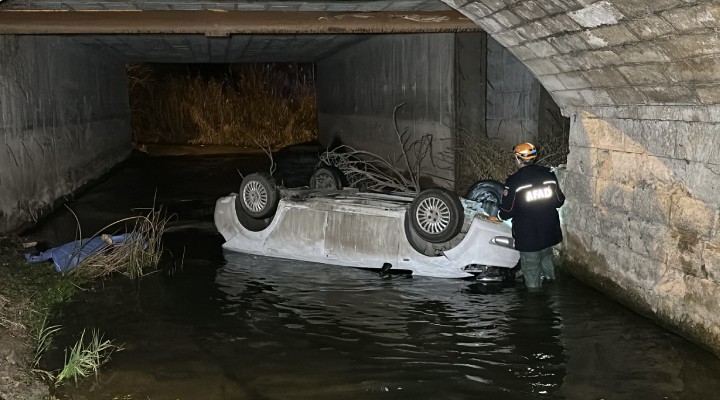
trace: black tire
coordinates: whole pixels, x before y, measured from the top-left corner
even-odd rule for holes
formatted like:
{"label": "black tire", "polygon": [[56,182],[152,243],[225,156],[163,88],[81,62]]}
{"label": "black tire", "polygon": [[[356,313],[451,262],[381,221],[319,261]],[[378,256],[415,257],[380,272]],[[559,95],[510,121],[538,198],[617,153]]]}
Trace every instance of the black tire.
{"label": "black tire", "polygon": [[437,256],[437,254],[434,254],[434,249],[432,248],[432,244],[427,241],[422,239],[415,230],[411,227],[411,223],[412,217],[409,209],[405,212],[404,231],[408,242],[415,251],[426,256]]}
{"label": "black tire", "polygon": [[504,190],[504,184],[494,180],[482,180],[475,183],[468,191],[465,198],[482,204],[487,214],[493,217],[497,217]]}
{"label": "black tire", "polygon": [[346,179],[342,171],[336,167],[332,166],[322,166],[315,169],[310,179],[309,187],[315,189],[339,190],[346,186]]}
{"label": "black tire", "polygon": [[257,232],[261,231],[265,229],[269,226],[273,219],[273,217],[261,218],[254,218],[247,214],[245,210],[242,205],[241,197],[238,195],[235,200],[235,208],[238,221],[244,228],[248,230],[253,232]]}
{"label": "black tire", "polygon": [[273,215],[276,209],[279,199],[279,192],[275,180],[270,174],[262,172],[252,173],[244,177],[240,187],[239,196],[242,208],[250,217],[258,219],[265,218]]}
{"label": "black tire", "polygon": [[432,188],[420,192],[410,205],[410,225],[414,232],[423,239],[432,243],[440,243],[448,241],[455,237],[461,231],[464,221],[464,210],[461,202],[459,198],[455,193],[443,188]]}

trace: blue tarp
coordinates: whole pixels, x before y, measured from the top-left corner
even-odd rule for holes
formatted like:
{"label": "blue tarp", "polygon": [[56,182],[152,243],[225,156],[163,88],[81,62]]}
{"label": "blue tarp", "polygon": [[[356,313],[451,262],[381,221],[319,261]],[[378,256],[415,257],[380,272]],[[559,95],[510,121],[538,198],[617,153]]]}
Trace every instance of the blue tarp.
{"label": "blue tarp", "polygon": [[84,259],[91,255],[110,247],[114,245],[120,244],[127,240],[131,235],[130,233],[116,235],[111,235],[112,245],[105,242],[101,236],[79,240],[64,244],[60,246],[51,248],[38,254],[25,254],[25,257],[28,262],[34,263],[52,260],[56,270],[59,272],[67,272],[73,269]]}

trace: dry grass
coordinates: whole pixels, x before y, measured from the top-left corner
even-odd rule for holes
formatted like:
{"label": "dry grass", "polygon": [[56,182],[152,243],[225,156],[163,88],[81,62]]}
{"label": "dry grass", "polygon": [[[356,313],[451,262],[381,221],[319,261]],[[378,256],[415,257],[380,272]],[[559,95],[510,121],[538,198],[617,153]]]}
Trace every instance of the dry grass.
{"label": "dry grass", "polygon": [[[463,193],[479,180],[488,179],[504,182],[508,176],[517,171],[517,166],[512,151],[512,146],[495,139],[489,139],[483,134],[471,134],[464,132],[458,136],[457,152],[459,171],[457,186],[459,192]],[[566,162],[569,150],[567,137],[561,136],[555,138],[538,140],[535,144],[538,148],[538,164],[546,166],[558,166]]]}
{"label": "dry grass", "polygon": [[[320,165],[331,165],[340,169],[345,175],[348,185],[363,190],[388,191],[405,194],[416,194],[420,189],[417,177],[421,176],[420,163],[428,151],[414,163],[408,163],[407,168],[413,173],[408,173],[397,168],[392,161],[373,153],[342,145],[333,149],[329,149],[320,156]],[[472,135],[465,133],[459,135],[456,151],[459,168],[457,187],[458,193],[462,195],[478,180],[491,179],[502,182],[518,168],[512,153],[512,147],[496,139],[489,139],[483,135]],[[566,136],[550,139],[542,139],[535,142],[539,152],[537,163],[549,167],[565,164],[569,150]],[[408,148],[427,147],[426,137],[412,142],[407,141],[402,135],[398,134],[402,144],[404,159],[408,159]]]}
{"label": "dry grass", "polygon": [[320,165],[331,165],[341,170],[345,176],[349,187],[373,191],[391,191],[395,193],[406,193],[410,194],[418,192],[418,188],[414,181],[403,174],[388,160],[374,153],[359,150],[343,145],[327,151],[320,156]]}
{"label": "dry grass", "polygon": [[108,276],[114,273],[120,273],[132,279],[142,277],[147,269],[157,269],[163,250],[161,240],[167,223],[169,219],[163,216],[162,212],[157,210],[151,210],[147,215],[127,218],[113,223],[109,227],[125,223],[134,220],[135,224],[127,239],[120,243],[111,244],[101,251],[95,253],[84,259],[74,268],[69,272],[74,276],[84,279],[94,279]]}
{"label": "dry grass", "polygon": [[403,166],[399,167],[390,157],[383,157],[374,153],[344,145],[328,150],[321,155],[319,165],[328,165],[336,167],[342,171],[346,178],[349,186],[363,190],[378,191],[389,191],[394,193],[412,195],[417,194],[420,190],[421,171],[424,160],[431,155],[433,135],[429,134],[424,135],[414,140],[406,130],[400,131],[397,124],[397,110],[406,103],[402,102],[395,107],[393,113],[394,131],[400,150],[398,158]]}
{"label": "dry grass", "polygon": [[314,83],[314,77],[308,68],[298,66],[283,71],[271,65],[245,64],[221,77],[216,76],[210,77],[187,73],[160,74],[144,64],[128,67],[131,98],[134,142],[140,143],[227,145],[246,147],[268,146],[274,149],[294,144],[307,142],[317,139],[317,112]]}

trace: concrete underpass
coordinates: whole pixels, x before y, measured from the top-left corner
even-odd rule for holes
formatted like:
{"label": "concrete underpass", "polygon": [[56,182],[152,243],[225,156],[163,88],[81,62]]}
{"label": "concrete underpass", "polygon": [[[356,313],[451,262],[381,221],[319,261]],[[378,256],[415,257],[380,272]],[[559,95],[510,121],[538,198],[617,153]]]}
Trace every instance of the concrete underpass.
{"label": "concrete underpass", "polygon": [[[0,124],[6,144],[0,149],[0,229],[12,232],[47,211],[53,202],[96,178],[129,155],[131,144],[125,64],[129,62],[214,63],[257,62],[316,62],[320,137],[327,142],[337,139],[355,145],[371,142],[387,147],[387,138],[378,132],[392,132],[392,108],[405,100],[401,123],[420,135],[429,131],[452,141],[459,127],[476,126],[512,142],[538,130],[537,116],[512,114],[504,107],[488,111],[486,99],[497,94],[485,84],[499,70],[532,75],[570,121],[570,155],[560,175],[568,201],[562,209],[565,235],[562,251],[571,273],[637,311],[720,355],[720,165],[715,150],[720,146],[720,5],[715,1],[629,0],[332,1],[289,1],[214,3],[27,1],[0,1]],[[435,175],[439,184],[451,185],[454,177],[446,167]],[[539,96],[540,91],[528,80],[523,97]]]}

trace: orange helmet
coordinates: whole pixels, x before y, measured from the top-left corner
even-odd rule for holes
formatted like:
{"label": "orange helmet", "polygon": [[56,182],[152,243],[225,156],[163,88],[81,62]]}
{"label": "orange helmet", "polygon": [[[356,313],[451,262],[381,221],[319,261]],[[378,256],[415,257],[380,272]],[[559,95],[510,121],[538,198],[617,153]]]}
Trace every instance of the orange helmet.
{"label": "orange helmet", "polygon": [[537,149],[533,144],[529,143],[522,143],[517,145],[513,149],[514,153],[517,158],[524,161],[529,161],[534,160],[537,156]]}

